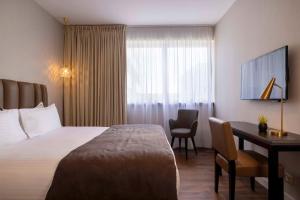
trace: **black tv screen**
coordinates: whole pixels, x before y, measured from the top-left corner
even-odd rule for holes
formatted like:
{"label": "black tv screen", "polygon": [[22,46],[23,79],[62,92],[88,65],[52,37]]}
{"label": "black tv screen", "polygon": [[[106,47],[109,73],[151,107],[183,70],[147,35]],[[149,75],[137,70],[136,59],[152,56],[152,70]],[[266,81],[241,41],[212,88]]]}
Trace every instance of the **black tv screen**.
{"label": "black tv screen", "polygon": [[[262,93],[269,82],[274,76],[276,79],[276,83],[283,88],[283,97],[285,100],[288,99],[288,47],[286,46],[281,48],[280,48],[271,52],[249,61],[241,66],[241,100],[259,100]],[[279,88],[274,86],[269,100],[281,100],[281,92]]]}

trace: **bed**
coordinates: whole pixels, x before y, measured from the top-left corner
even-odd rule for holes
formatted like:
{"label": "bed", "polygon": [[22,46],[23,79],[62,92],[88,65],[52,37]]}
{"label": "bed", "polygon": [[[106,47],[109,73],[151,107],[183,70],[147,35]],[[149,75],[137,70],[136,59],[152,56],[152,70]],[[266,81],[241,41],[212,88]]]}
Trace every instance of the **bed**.
{"label": "bed", "polygon": [[[62,127],[49,132],[44,135],[25,140],[13,145],[0,147],[0,199],[21,199],[40,200],[45,199],[49,200],[62,199],[165,199],[176,200],[179,186],[179,178],[175,158],[162,128],[154,125],[119,125],[110,127]],[[41,101],[48,106],[47,88],[43,85],[0,79],[0,106],[7,109],[18,108],[33,108]]]}

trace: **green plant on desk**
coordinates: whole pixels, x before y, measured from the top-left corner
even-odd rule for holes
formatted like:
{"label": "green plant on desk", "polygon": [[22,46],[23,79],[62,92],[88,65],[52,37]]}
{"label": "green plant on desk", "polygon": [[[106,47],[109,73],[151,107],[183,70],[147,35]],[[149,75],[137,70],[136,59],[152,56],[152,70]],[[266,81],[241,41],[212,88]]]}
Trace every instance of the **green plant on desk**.
{"label": "green plant on desk", "polygon": [[260,115],[258,119],[259,123],[258,128],[259,128],[259,132],[266,133],[268,128],[267,121],[268,123],[268,119],[263,115]]}

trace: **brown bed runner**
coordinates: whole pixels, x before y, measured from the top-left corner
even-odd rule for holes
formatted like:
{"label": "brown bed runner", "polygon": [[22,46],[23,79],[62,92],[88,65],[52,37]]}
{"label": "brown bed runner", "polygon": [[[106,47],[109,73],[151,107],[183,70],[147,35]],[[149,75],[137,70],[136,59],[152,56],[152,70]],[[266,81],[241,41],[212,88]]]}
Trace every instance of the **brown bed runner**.
{"label": "brown bed runner", "polygon": [[177,200],[176,179],[176,165],[174,155],[166,138],[164,131],[160,126],[152,125],[117,125],[111,127],[102,134],[96,137],[89,142],[81,146],[74,150],[61,160],[56,170],[52,184],[47,194],[46,200],[130,200]]}

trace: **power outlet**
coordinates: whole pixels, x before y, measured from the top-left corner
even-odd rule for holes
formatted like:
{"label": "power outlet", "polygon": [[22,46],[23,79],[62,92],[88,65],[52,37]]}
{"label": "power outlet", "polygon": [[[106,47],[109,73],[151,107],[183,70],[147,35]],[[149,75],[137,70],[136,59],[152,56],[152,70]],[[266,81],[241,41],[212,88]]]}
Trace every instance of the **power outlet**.
{"label": "power outlet", "polygon": [[295,183],[295,177],[289,173],[287,172],[285,172],[284,178],[285,182],[291,185],[294,185]]}

